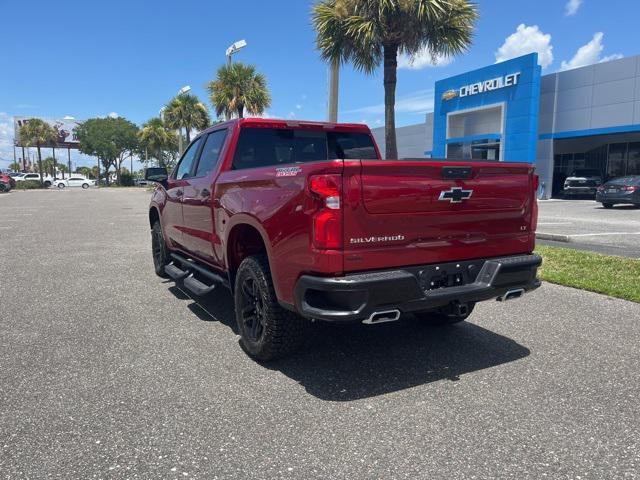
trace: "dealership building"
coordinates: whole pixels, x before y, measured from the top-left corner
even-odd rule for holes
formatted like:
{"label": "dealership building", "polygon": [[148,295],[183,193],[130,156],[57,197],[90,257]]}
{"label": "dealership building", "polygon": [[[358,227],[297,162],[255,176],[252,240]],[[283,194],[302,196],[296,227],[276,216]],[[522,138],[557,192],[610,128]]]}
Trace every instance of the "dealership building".
{"label": "dealership building", "polygon": [[[400,158],[424,157],[534,163],[545,189],[540,192],[546,199],[561,192],[565,178],[575,170],[586,168],[599,170],[604,178],[640,174],[640,55],[542,76],[536,52],[435,82],[434,112],[426,114],[426,122],[397,129],[398,154]],[[384,128],[374,129],[376,140],[384,148]]]}

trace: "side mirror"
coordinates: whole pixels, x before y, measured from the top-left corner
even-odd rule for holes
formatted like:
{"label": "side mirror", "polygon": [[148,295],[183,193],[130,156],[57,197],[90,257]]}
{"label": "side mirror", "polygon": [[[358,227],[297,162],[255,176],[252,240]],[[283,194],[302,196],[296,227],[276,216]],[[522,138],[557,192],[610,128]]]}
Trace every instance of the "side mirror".
{"label": "side mirror", "polygon": [[166,168],[162,167],[154,167],[145,169],[145,177],[144,175],[145,180],[163,184],[167,181],[168,177],[168,173]]}

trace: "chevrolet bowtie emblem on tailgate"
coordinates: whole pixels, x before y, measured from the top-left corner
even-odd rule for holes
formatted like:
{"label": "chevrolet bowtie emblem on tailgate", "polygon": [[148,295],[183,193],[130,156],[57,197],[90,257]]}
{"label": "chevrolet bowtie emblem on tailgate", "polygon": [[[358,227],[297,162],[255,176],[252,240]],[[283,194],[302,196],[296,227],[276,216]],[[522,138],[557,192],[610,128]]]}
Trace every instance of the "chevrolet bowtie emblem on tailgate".
{"label": "chevrolet bowtie emblem on tailgate", "polygon": [[453,187],[447,191],[441,191],[440,195],[438,200],[443,201],[448,201],[451,203],[461,203],[462,201],[470,198],[474,190],[465,190],[460,187]]}

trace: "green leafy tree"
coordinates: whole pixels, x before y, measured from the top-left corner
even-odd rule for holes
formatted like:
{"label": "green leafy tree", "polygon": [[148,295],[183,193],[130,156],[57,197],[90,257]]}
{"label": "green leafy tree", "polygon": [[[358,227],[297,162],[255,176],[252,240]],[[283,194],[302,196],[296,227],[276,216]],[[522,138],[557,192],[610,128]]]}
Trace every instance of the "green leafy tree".
{"label": "green leafy tree", "polygon": [[109,183],[109,168],[114,166],[118,183],[120,183],[120,175],[123,161],[130,155],[138,149],[138,127],[131,122],[121,117],[116,118],[94,118],[83,122],[77,127],[75,132],[79,142],[79,150],[84,153],[98,158],[105,170],[105,177]]}
{"label": "green leafy tree", "polygon": [[80,166],[82,167],[77,167],[76,172],[87,178],[96,178],[96,176],[94,173],[94,169],[97,170],[97,167],[93,167],[93,169],[89,167],[85,166]]}
{"label": "green leafy tree", "polygon": [[42,162],[42,167],[45,174],[53,177],[55,174],[54,170],[55,168],[55,161],[53,157],[46,157]]}
{"label": "green leafy tree", "polygon": [[164,122],[168,128],[179,130],[181,135],[182,128],[184,128],[186,137],[188,144],[190,141],[190,131],[194,129],[197,130],[202,130],[206,128],[210,125],[210,120],[207,108],[195,95],[189,94],[180,94],[171,100],[166,106],[163,114]]}
{"label": "green leafy tree", "polygon": [[38,170],[41,174],[41,185],[44,186],[44,181],[42,173],[44,172],[42,163],[41,146],[47,146],[55,144],[57,137],[57,132],[47,123],[41,119],[33,118],[27,121],[19,130],[19,142],[21,146],[30,147],[34,146],[37,148],[38,162]]}
{"label": "green leafy tree", "polygon": [[143,160],[147,155],[158,160],[158,165],[167,168],[172,168],[177,160],[178,146],[178,137],[174,131],[166,126],[162,119],[155,117],[147,121],[142,127],[138,133],[139,143],[139,149],[138,156]]}
{"label": "green leafy tree", "polygon": [[257,72],[254,66],[238,62],[218,68],[216,79],[210,82],[207,86],[210,96],[210,100],[216,111],[217,116],[225,115],[228,119],[236,115],[242,119],[245,111],[252,115],[261,115],[271,104],[271,97],[265,76]]}
{"label": "green leafy tree", "polygon": [[65,173],[67,173],[67,166],[63,163],[61,162],[57,164],[57,169],[61,172],[63,180],[65,177]]}
{"label": "green leafy tree", "polygon": [[21,164],[17,162],[13,162],[9,164],[9,169],[16,172],[20,171],[22,168]]}
{"label": "green leafy tree", "polygon": [[399,53],[414,57],[425,49],[434,59],[440,56],[454,56],[467,50],[471,43],[475,24],[478,16],[475,4],[465,0],[322,0],[313,7],[312,19],[317,33],[316,42],[322,58],[328,62],[351,63],[359,70],[371,75],[382,62],[383,68],[383,82],[385,94],[385,129],[386,157],[397,158],[397,150],[395,126],[395,97],[397,78],[397,57]]}

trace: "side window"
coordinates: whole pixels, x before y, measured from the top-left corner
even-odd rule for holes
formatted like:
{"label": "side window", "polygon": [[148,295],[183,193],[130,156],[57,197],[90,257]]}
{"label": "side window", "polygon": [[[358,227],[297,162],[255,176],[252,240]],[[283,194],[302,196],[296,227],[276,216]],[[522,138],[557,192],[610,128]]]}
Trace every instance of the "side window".
{"label": "side window", "polygon": [[284,164],[309,162],[327,160],[327,137],[325,131],[320,131],[300,129],[280,129],[254,128],[248,127],[241,130],[233,162],[233,169],[242,169]]}
{"label": "side window", "polygon": [[208,135],[201,154],[198,164],[195,176],[200,177],[207,176],[213,171],[216,166],[228,131],[225,129],[213,132]]}
{"label": "side window", "polygon": [[202,136],[198,140],[191,144],[191,145],[184,154],[177,168],[175,178],[179,180],[182,179],[189,178],[198,150],[202,140]]}
{"label": "side window", "polygon": [[329,154],[330,158],[349,159],[376,160],[378,157],[372,140],[370,135],[364,133],[332,132],[328,134]]}

